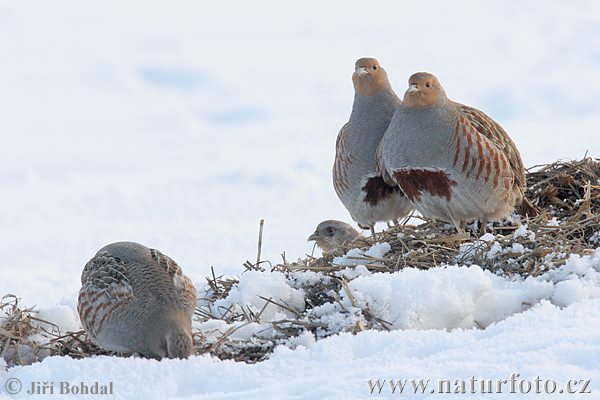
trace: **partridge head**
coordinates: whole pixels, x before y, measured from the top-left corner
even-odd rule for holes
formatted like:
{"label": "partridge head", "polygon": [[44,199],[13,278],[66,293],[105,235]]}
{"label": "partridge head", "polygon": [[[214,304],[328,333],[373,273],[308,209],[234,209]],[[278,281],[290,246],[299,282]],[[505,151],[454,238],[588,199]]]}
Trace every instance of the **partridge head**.
{"label": "partridge head", "polygon": [[424,72],[420,72],[412,75],[409,80],[409,86],[404,95],[403,104],[410,109],[414,109],[430,107],[446,102],[447,98],[443,89],[437,78],[432,74]]}
{"label": "partridge head", "polygon": [[308,241],[315,241],[316,243],[323,251],[328,252],[348,244],[361,235],[361,234],[348,224],[341,221],[331,220],[327,220],[320,223],[313,234],[308,237]]}
{"label": "partridge head", "polygon": [[391,86],[386,71],[382,68],[377,59],[371,58],[361,58],[356,61],[355,66],[355,70],[352,76],[353,83],[356,93],[363,96],[371,96],[383,90],[391,90]]}

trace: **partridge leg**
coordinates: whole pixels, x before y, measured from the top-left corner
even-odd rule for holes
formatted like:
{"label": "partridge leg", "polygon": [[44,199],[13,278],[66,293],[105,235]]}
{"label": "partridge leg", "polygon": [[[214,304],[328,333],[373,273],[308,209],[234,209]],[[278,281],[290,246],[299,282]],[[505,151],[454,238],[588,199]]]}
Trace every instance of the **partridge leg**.
{"label": "partridge leg", "polygon": [[451,220],[453,225],[455,226],[459,234],[461,234],[465,233],[466,223],[465,221],[459,221],[455,218],[450,209],[447,209],[447,213]]}
{"label": "partridge leg", "polygon": [[482,236],[486,234],[487,230],[487,220],[486,218],[482,218],[480,221],[480,235]]}

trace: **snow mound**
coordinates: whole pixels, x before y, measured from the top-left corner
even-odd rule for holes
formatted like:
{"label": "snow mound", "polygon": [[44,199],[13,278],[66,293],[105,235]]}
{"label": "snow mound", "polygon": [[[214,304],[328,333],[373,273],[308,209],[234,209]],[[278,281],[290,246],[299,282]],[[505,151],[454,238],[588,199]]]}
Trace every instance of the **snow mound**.
{"label": "snow mound", "polygon": [[[367,330],[427,330],[484,329],[513,315],[521,313],[545,301],[560,307],[565,307],[577,302],[600,297],[600,248],[588,256],[572,255],[563,266],[540,275],[527,277],[499,275],[476,265],[445,265],[428,269],[406,268],[393,272],[377,272],[370,263],[371,259],[365,256],[362,260],[367,265],[347,266],[343,269],[317,272],[292,270],[282,271],[251,271],[243,274],[225,297],[207,301],[207,307],[200,307],[200,314],[206,316],[196,326],[205,336],[209,343],[224,343],[229,357],[242,357],[241,353],[259,345],[267,352],[279,345],[295,347],[298,341],[296,337],[310,334],[318,340],[344,332],[356,333]],[[358,255],[384,255],[390,247],[378,244],[365,251],[350,250],[338,260],[356,260]],[[215,310],[226,310],[218,324],[210,320],[215,317]],[[525,228],[518,235],[531,235]]]}
{"label": "snow mound", "polygon": [[[355,298],[355,306],[363,309],[368,308],[371,313],[389,323],[391,329],[446,329],[484,327],[530,307],[542,299],[550,299],[554,286],[548,282],[542,282],[532,279],[513,281],[497,276],[476,266],[467,267],[449,266],[427,270],[407,269],[391,274],[375,274],[371,276],[359,277],[348,284]],[[350,305],[346,295],[346,303]]]}
{"label": "snow mound", "polygon": [[239,282],[229,293],[226,298],[216,301],[210,308],[211,312],[215,313],[218,318],[222,318],[226,313],[236,314],[245,311],[249,311],[255,313],[261,312],[261,319],[268,321],[290,317],[290,311],[268,302],[269,298],[277,300],[301,312],[304,310],[304,296],[303,292],[290,286],[284,274],[279,272],[275,272],[269,273],[257,271],[248,271]]}

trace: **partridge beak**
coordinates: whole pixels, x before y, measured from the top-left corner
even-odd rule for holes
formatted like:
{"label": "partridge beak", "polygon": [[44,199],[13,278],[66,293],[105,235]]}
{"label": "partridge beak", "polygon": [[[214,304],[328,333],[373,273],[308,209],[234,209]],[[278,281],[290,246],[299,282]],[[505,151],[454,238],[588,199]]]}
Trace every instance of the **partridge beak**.
{"label": "partridge beak", "polygon": [[361,76],[367,74],[368,72],[366,68],[367,67],[357,67],[356,66],[355,71],[358,76]]}
{"label": "partridge beak", "polygon": [[311,234],[308,238],[307,241],[315,241],[320,238],[319,234],[315,232],[316,233]]}
{"label": "partridge beak", "polygon": [[417,86],[417,84],[411,84],[408,89],[407,92],[407,93],[418,92],[419,90]]}

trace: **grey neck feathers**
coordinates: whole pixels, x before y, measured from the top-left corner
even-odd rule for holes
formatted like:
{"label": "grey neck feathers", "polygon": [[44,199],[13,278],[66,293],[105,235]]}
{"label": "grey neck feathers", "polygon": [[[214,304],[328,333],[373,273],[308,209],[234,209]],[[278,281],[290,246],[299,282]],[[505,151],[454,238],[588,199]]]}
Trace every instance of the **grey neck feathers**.
{"label": "grey neck feathers", "polygon": [[356,94],[346,137],[348,149],[352,149],[354,158],[352,163],[348,167],[347,176],[351,183],[347,195],[353,198],[362,192],[360,183],[365,175],[375,174],[376,167],[375,162],[375,152],[390,122],[395,111],[401,102],[391,89],[381,91],[372,96],[364,96]]}
{"label": "grey neck feathers", "polygon": [[[401,165],[392,162],[394,168],[403,168],[405,164],[420,167],[440,168],[449,163],[454,156],[454,152],[449,150],[449,142],[456,120],[456,113],[446,104],[438,106],[418,109],[410,109],[406,107],[400,107],[393,123],[401,121],[403,129],[390,136],[386,144],[393,146],[393,151],[401,154],[405,163]],[[410,144],[406,145],[407,138]]]}
{"label": "grey neck feathers", "polygon": [[[372,96],[355,95],[353,109],[349,121],[350,127],[349,140],[359,146],[364,146],[376,148],[389,124],[396,109],[401,103],[391,89],[378,92],[378,93]],[[367,154],[371,151],[366,149],[362,154]]]}
{"label": "grey neck feathers", "polygon": [[376,117],[380,115],[387,118],[391,118],[391,116],[394,112],[396,108],[400,105],[401,101],[390,88],[381,91],[371,96],[365,96],[355,93],[354,99],[353,110],[350,117],[350,122],[355,118],[364,117],[365,113],[374,114]]}

